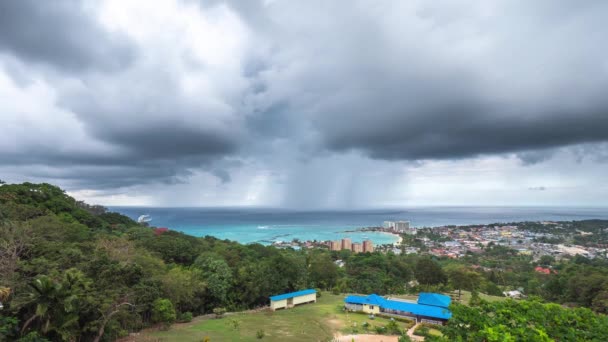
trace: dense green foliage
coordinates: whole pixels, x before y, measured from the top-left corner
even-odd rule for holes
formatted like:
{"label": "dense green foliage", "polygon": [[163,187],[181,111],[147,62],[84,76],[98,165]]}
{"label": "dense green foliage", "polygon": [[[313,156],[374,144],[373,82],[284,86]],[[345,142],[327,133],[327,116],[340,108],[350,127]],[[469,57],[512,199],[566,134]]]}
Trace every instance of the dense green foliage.
{"label": "dense green foliage", "polygon": [[452,304],[453,318],[441,329],[444,337],[435,340],[448,341],[590,341],[606,341],[608,337],[608,316],[598,315],[585,308],[568,309],[556,304],[546,304],[535,301],[521,301],[507,300],[490,303],[482,301],[480,305],[471,307],[459,304]]}

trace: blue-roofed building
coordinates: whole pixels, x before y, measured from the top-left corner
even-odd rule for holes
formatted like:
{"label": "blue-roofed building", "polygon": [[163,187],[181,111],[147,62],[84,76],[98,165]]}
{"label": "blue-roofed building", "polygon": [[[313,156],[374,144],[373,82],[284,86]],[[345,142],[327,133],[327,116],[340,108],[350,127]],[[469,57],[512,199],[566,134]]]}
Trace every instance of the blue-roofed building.
{"label": "blue-roofed building", "polygon": [[272,296],[270,298],[270,308],[273,310],[291,308],[297,305],[309,303],[316,302],[316,289],[307,289],[304,290],[288,293]]}
{"label": "blue-roofed building", "polygon": [[417,303],[398,299],[387,299],[378,295],[374,294],[367,296],[359,296],[353,295],[345,297],[345,308],[350,311],[363,312],[371,314],[380,314],[393,315],[410,318],[419,322],[423,322],[437,324],[443,324],[453,315],[448,308],[451,302],[451,297],[434,293],[420,293]]}
{"label": "blue-roofed building", "polygon": [[436,306],[437,307],[448,308],[451,303],[451,298],[450,296],[434,293],[420,293],[417,303],[424,305]]}

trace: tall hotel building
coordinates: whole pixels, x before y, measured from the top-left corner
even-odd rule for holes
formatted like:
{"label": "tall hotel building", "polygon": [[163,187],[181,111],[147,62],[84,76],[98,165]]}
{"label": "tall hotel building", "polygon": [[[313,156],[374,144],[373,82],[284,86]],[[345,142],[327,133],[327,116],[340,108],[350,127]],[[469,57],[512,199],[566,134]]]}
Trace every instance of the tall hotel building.
{"label": "tall hotel building", "polygon": [[352,243],[352,252],[356,253],[360,253],[363,252],[363,248],[361,243]]}
{"label": "tall hotel building", "polygon": [[370,240],[364,240],[363,243],[363,252],[368,252],[372,253],[374,251],[373,242]]}
{"label": "tall hotel building", "polygon": [[352,242],[350,238],[343,238],[341,241],[341,248],[342,250],[346,249],[350,251]]}

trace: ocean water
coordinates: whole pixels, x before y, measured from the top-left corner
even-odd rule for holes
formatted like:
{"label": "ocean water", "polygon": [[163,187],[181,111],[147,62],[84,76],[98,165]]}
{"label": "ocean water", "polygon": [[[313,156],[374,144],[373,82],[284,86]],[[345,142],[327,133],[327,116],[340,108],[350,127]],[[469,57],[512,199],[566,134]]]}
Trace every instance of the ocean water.
{"label": "ocean water", "polygon": [[163,208],[139,207],[111,207],[110,209],[135,219],[144,214],[150,215],[152,226],[165,227],[195,236],[209,235],[222,239],[227,239],[245,243],[258,243],[269,244],[275,241],[290,241],[295,238],[302,240],[333,240],[349,237],[354,243],[370,238],[375,244],[394,243],[397,239],[394,235],[376,232],[352,232],[357,228],[373,226],[381,226],[383,221],[407,220],[415,227],[426,227],[446,225],[456,225],[502,223],[524,221],[602,219],[608,219],[608,208],[525,207],[432,207],[397,210],[393,209],[380,210],[326,211],[300,211],[281,209],[237,208]]}

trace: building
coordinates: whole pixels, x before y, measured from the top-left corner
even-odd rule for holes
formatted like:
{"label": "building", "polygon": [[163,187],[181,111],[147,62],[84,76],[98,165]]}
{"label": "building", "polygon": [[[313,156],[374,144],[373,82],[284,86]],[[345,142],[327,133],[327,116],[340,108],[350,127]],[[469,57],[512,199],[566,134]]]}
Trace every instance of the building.
{"label": "building", "polygon": [[350,238],[343,238],[341,241],[341,249],[346,249],[350,250],[352,242]]}
{"label": "building", "polygon": [[522,298],[523,294],[519,291],[517,290],[513,290],[511,291],[507,291],[503,292],[503,295],[507,297],[517,299]]}
{"label": "building", "polygon": [[451,318],[452,314],[448,308],[451,302],[451,298],[445,295],[434,293],[420,293],[417,303],[404,300],[388,299],[375,294],[367,296],[347,296],[344,301],[346,310],[364,312],[370,314],[376,314],[380,313],[384,314],[410,318],[418,323],[444,324],[447,320]]}
{"label": "building", "polygon": [[384,221],[383,224],[383,228],[390,229],[394,229],[395,225],[395,222],[391,221]]}
{"label": "building", "polygon": [[330,246],[329,246],[331,251],[337,251],[341,250],[341,242],[337,240],[335,241],[330,241]]}
{"label": "building", "polygon": [[300,291],[278,295],[269,297],[270,299],[270,307],[272,310],[285,309],[291,308],[297,305],[316,302],[316,290],[312,289],[308,289]]}
{"label": "building", "polygon": [[394,222],[394,230],[398,232],[406,232],[410,227],[410,222],[408,221],[398,221]]}
{"label": "building", "polygon": [[374,251],[373,242],[370,240],[364,240],[363,243],[363,252],[370,252],[370,253]]}
{"label": "building", "polygon": [[352,252],[356,253],[360,253],[363,252],[363,247],[361,243],[352,243],[352,249],[351,247]]}

